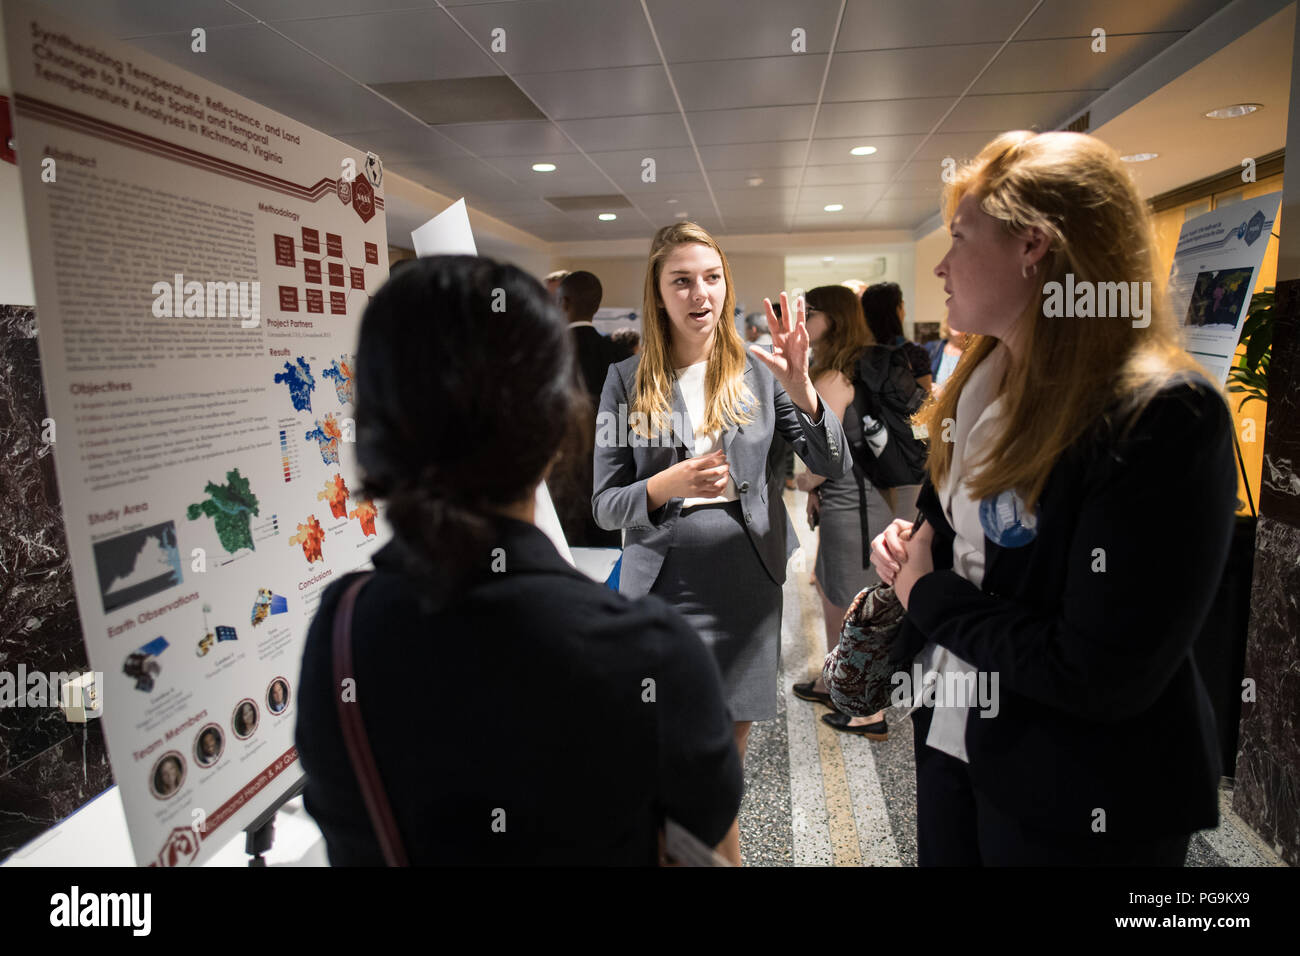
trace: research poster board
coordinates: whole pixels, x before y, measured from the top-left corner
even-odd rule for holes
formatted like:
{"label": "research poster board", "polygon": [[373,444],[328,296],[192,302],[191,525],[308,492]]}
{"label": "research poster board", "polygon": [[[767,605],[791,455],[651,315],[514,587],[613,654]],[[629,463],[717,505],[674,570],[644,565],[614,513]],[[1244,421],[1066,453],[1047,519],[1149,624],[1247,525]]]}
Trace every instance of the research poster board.
{"label": "research poster board", "polygon": [[21,178],[36,294],[40,352],[79,612],[91,667],[102,674],[103,726],[138,863],[167,866],[199,863],[275,803],[301,776],[293,739],[302,643],[324,587],[368,561],[388,534],[372,503],[357,495],[352,372],[359,316],[387,273],[382,164],[367,155],[148,54],[18,0],[3,0]]}
{"label": "research poster board", "polygon": [[1169,305],[1183,325],[1185,346],[1220,383],[1225,386],[1237,350],[1243,322],[1277,216],[1282,194],[1278,191],[1227,205],[1185,222],[1180,232],[1168,286]]}

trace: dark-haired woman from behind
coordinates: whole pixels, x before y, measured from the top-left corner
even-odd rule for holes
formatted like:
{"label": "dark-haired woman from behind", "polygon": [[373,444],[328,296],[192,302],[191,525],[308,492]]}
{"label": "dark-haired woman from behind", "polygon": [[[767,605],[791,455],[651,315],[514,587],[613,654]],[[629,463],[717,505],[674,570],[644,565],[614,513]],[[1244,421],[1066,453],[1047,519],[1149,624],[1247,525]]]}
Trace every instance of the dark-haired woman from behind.
{"label": "dark-haired woman from behind", "polygon": [[[396,856],[383,850],[364,799],[341,731],[341,708],[358,707],[402,851],[411,864],[582,864],[651,865],[659,860],[659,832],[668,818],[739,863],[735,819],[741,792],[740,767],[716,666],[702,642],[679,615],[657,598],[630,601],[571,568],[533,522],[536,489],[586,405],[575,386],[570,332],[538,283],[514,267],[473,256],[423,258],[379,289],[362,320],[357,365],[357,454],[366,494],[385,502],[393,540],[374,556],[375,572],[360,588],[351,617],[355,702],[342,703],[333,667],[332,632],[341,597],[360,577],[352,574],[327,588],[307,639],[299,688],[297,746],[307,778],[305,803],[324,834],[331,864],[378,865]],[[492,311],[500,289],[507,311]]]}

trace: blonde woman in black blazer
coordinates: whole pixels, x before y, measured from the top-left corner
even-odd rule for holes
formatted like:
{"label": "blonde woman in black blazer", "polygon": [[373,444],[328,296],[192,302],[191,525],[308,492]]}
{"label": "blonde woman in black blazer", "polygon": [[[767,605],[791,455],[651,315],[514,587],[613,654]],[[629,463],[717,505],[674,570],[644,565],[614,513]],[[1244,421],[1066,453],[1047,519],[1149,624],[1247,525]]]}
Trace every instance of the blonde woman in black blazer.
{"label": "blonde woman in black blazer", "polygon": [[[1193,831],[1217,824],[1219,768],[1212,711],[1191,652],[1225,565],[1234,518],[1236,482],[1230,415],[1222,393],[1181,346],[1176,319],[1158,293],[1161,275],[1147,206],[1114,148],[1083,134],[1013,132],[998,137],[957,174],[946,201],[953,246],[935,269],[949,293],[949,322],[975,336],[934,405],[921,414],[932,438],[929,470],[918,501],[926,520],[914,536],[910,523],[898,520],[872,542],[872,562],[907,610],[906,625],[895,645],[903,675],[939,670],[948,699],[928,700],[914,713],[920,865],[1182,865]],[[1101,291],[1103,283],[1157,296],[1085,318],[1063,315],[1050,304],[1064,287]],[[953,678],[974,676],[978,707]]]}
{"label": "blonde woman in black blazer", "polygon": [[734,287],[725,255],[707,230],[685,221],[659,230],[652,243],[645,284],[642,353],[611,367],[603,389],[595,438],[593,513],[600,527],[626,530],[619,591],[630,596],[657,594],[685,616],[715,654],[742,756],[751,722],[775,717],[782,594],[787,559],[797,544],[777,481],[766,468],[773,435],[780,432],[812,470],[824,475],[848,475],[852,466],[842,426],[817,395],[808,376],[808,343],[802,299],[793,311],[782,293],[783,314],[794,320],[783,324],[768,305],[773,351],[745,347],[734,325]]}

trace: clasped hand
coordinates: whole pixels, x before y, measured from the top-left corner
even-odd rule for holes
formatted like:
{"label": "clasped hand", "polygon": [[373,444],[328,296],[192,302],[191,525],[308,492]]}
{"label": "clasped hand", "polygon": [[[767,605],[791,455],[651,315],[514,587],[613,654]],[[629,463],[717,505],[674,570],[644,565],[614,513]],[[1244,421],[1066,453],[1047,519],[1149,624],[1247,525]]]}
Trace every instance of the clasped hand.
{"label": "clasped hand", "polygon": [[913,522],[896,519],[871,542],[870,560],[882,582],[892,587],[902,606],[908,609],[912,587],[921,576],[934,570],[931,548],[934,529],[927,522],[913,534]]}

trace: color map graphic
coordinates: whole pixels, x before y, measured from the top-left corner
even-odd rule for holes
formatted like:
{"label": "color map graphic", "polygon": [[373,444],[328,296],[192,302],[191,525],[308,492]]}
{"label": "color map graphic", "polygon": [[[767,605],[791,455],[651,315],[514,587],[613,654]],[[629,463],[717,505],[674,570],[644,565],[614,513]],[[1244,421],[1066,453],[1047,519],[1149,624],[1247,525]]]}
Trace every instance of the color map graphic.
{"label": "color map graphic", "polygon": [[320,542],[324,541],[325,533],[315,516],[311,514],[306,522],[298,524],[297,529],[298,533],[289,539],[290,546],[301,544],[304,556],[308,562],[324,561]]}
{"label": "color map graphic", "polygon": [[309,367],[303,356],[297,356],[297,367],[288,361],[284,363],[284,372],[276,374],[274,380],[277,384],[282,383],[288,386],[291,401],[296,411],[311,411],[311,393],[315,388],[316,384]]}
{"label": "color map graphic", "polygon": [[250,515],[258,515],[258,498],[252,493],[247,479],[241,476],[239,470],[235,468],[226,473],[227,484],[221,485],[209,481],[204,489],[209,497],[202,502],[190,504],[187,509],[187,517],[191,520],[197,520],[201,514],[213,518],[218,537],[223,547],[232,554],[242,548],[255,549],[250,526]]}
{"label": "color map graphic", "polygon": [[346,355],[331,361],[331,367],[326,369],[321,373],[323,378],[334,380],[337,396],[340,404],[350,404],[353,399],[353,371],[349,359]]}
{"label": "color map graphic", "polygon": [[327,481],[323,491],[317,493],[317,500],[327,500],[334,518],[344,518],[347,514],[347,508],[346,503],[349,496],[349,490],[340,474],[336,473],[333,478]]}
{"label": "color map graphic", "polygon": [[327,465],[334,464],[339,464],[339,444],[342,433],[334,414],[330,413],[322,420],[318,418],[315,422],[315,428],[305,433],[306,441],[317,441],[323,463]]}
{"label": "color map graphic", "polygon": [[376,532],[375,527],[376,509],[370,500],[363,499],[358,504],[356,508],[348,514],[348,518],[358,520],[360,524],[365,537],[375,536]]}

